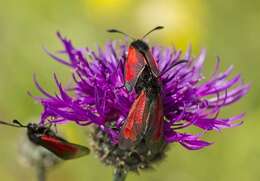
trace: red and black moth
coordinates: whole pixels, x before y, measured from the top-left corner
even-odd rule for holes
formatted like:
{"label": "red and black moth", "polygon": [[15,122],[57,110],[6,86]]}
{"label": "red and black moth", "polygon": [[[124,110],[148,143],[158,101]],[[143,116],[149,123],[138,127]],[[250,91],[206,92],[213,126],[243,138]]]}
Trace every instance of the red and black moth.
{"label": "red and black moth", "polygon": [[[162,29],[164,26],[157,26],[144,35],[141,39],[136,40],[131,37],[134,41],[130,45],[128,51],[128,55],[126,60],[124,64],[124,76],[125,86],[128,91],[132,91],[133,87],[138,95],[131,107],[123,126],[120,131],[119,144],[120,149],[128,149],[136,145],[145,139],[150,141],[144,141],[150,145],[156,145],[150,143],[162,143],[163,114],[163,109],[162,102],[160,94],[160,84],[158,80],[157,82],[157,77],[159,77],[159,71],[157,63],[153,57],[149,47],[147,43],[142,40],[153,31]],[[125,33],[121,31],[115,29],[111,29],[107,32],[116,33],[120,33],[130,37]]]}
{"label": "red and black moth", "polygon": [[21,124],[18,120],[13,120],[13,123],[3,122],[5,121],[0,121],[0,124],[2,124],[14,127],[23,128],[27,128],[27,135],[30,141],[35,144],[43,147],[50,151],[60,158],[65,160],[74,159],[89,154],[90,150],[87,147],[80,145],[68,142],[68,141],[56,135],[56,133],[48,127],[36,124],[37,123],[29,123],[26,125]]}
{"label": "red and black moth", "polygon": [[136,99],[133,104],[131,108],[127,118],[120,132],[119,143],[119,147],[122,149],[130,149],[143,141],[152,151],[154,150],[158,151],[163,143],[163,137],[162,133],[163,125],[163,109],[161,96],[158,94],[153,98],[149,98],[149,94],[145,93],[147,92],[143,90],[140,94]]}
{"label": "red and black moth", "polygon": [[128,91],[130,91],[134,88],[136,84],[138,79],[145,67],[145,65],[148,65],[151,69],[151,71],[155,77],[159,76],[159,70],[157,64],[157,63],[153,57],[148,44],[142,40],[153,31],[163,29],[163,26],[157,26],[144,35],[141,39],[135,39],[123,32],[115,29],[111,29],[107,31],[113,33],[120,33],[125,35],[133,39],[134,40],[130,45],[128,51],[128,55],[124,65],[124,71],[125,87],[126,87]]}
{"label": "red and black moth", "polygon": [[[143,141],[149,147],[152,152],[156,152],[160,150],[164,143],[163,138],[164,116],[164,109],[162,101],[163,101],[162,84],[159,78],[162,74],[159,75],[159,77],[155,77],[148,66],[145,67],[142,73],[139,77],[135,87],[135,90],[138,95],[131,107],[127,117],[120,131],[119,143],[119,147],[123,149],[130,149]],[[183,60],[173,64],[171,67],[178,65],[178,64],[188,62]],[[182,124],[178,126],[183,126]]]}
{"label": "red and black moth", "polygon": [[163,109],[161,93],[161,85],[160,81],[156,78],[150,70],[146,65],[136,84],[135,89],[138,95],[131,107],[128,115],[121,130],[120,129],[119,146],[122,149],[129,149],[144,141],[146,146],[150,147],[151,151],[158,151],[163,143],[163,137],[162,133],[163,127]]}
{"label": "red and black moth", "polygon": [[157,79],[173,67],[180,63],[187,62],[186,60],[182,60],[171,65],[168,69],[161,73],[160,72],[157,63],[152,54],[148,44],[142,40],[144,39],[144,38],[154,31],[159,30],[165,28],[162,26],[157,26],[148,32],[140,39],[136,39],[121,31],[116,29],[111,29],[107,30],[108,32],[113,33],[119,33],[125,35],[133,40],[130,45],[128,49],[128,53],[126,61],[124,63],[124,77],[125,85],[126,89],[130,92],[134,87],[135,89],[138,80],[146,66],[150,67],[150,71]]}
{"label": "red and black moth", "polygon": [[152,150],[158,151],[163,144],[163,137],[162,132],[164,124],[163,112],[164,112],[162,101],[162,97],[161,88],[162,84],[159,78],[163,75],[176,65],[188,62],[185,60],[183,60],[173,63],[162,72],[160,72],[156,61],[153,56],[147,43],[142,40],[153,31],[162,29],[164,26],[157,26],[144,35],[141,39],[136,40],[125,33],[121,31],[114,29],[107,30],[108,32],[115,33],[120,33],[126,35],[134,40],[130,45],[128,51],[128,55],[125,62],[124,67],[124,76],[125,86],[128,91],[130,91],[134,88],[138,96],[137,97],[131,107],[127,117],[120,131],[119,143],[119,147],[123,149],[129,149],[144,141],[147,146],[151,148],[151,152]]}

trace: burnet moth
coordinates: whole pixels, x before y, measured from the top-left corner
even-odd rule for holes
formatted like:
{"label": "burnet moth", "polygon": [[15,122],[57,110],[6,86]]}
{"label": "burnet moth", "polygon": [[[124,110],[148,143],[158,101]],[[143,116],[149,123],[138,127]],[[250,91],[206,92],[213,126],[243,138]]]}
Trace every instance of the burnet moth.
{"label": "burnet moth", "polygon": [[157,26],[148,32],[140,39],[135,39],[123,32],[115,29],[111,29],[107,30],[108,32],[113,33],[119,33],[127,36],[133,39],[133,41],[130,45],[128,50],[128,54],[124,67],[124,72],[125,86],[129,92],[130,91],[135,87],[135,86],[138,79],[145,67],[145,65],[148,65],[151,69],[151,71],[156,78],[159,74],[159,70],[157,64],[157,63],[153,57],[148,44],[142,40],[153,31],[163,29],[163,26]]}
{"label": "burnet moth", "polygon": [[147,64],[141,74],[138,78],[137,82],[135,86],[135,90],[138,95],[131,107],[128,115],[121,130],[120,129],[119,147],[122,149],[130,149],[134,147],[142,141],[149,147],[152,152],[158,152],[162,147],[164,143],[163,140],[163,131],[164,121],[163,112],[164,112],[162,100],[162,92],[161,88],[162,84],[159,78],[176,65],[187,62],[185,59],[180,61],[176,62],[171,65],[157,77],[155,77],[150,68]]}
{"label": "burnet moth", "polygon": [[90,150],[87,147],[80,145],[68,142],[68,141],[56,135],[56,133],[48,127],[36,124],[37,123],[29,123],[26,125],[21,124],[19,121],[15,120],[14,119],[12,123],[1,121],[0,120],[0,124],[2,124],[14,127],[21,128],[26,128],[27,130],[27,135],[30,141],[35,144],[43,147],[53,153],[60,158],[65,160],[74,159],[89,154]]}
{"label": "burnet moth", "polygon": [[136,40],[125,33],[115,29],[111,29],[107,32],[116,33],[120,33],[126,35],[134,40],[130,45],[128,51],[128,55],[124,67],[124,72],[125,86],[129,92],[134,88],[138,96],[137,97],[131,107],[127,117],[120,132],[119,143],[119,147],[122,149],[129,149],[134,147],[142,141],[144,141],[147,146],[150,147],[151,151],[158,151],[163,144],[163,136],[162,134],[164,118],[163,115],[163,107],[161,93],[161,84],[160,77],[170,70],[170,69],[179,64],[187,62],[186,60],[175,62],[170,65],[162,72],[160,72],[157,63],[153,57],[150,50],[149,46],[143,40],[147,35],[156,30],[162,29],[162,26],[157,26],[144,35],[141,39]]}
{"label": "burnet moth", "polygon": [[162,133],[163,127],[163,108],[161,94],[161,88],[160,84],[157,79],[152,73],[147,66],[146,66],[136,85],[136,88],[138,95],[131,107],[127,118],[121,130],[120,129],[119,147],[122,149],[130,149],[138,144],[143,141],[150,149],[153,153],[154,152],[158,151],[163,143],[163,137]]}

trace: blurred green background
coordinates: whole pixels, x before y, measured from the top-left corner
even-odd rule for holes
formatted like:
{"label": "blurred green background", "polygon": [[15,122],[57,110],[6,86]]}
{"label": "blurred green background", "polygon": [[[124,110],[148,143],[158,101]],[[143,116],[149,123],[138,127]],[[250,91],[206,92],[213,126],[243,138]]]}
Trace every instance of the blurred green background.
{"label": "blurred green background", "polygon": [[[188,44],[192,44],[194,49],[194,56],[198,53],[200,48],[206,47],[208,52],[206,64],[204,71],[207,76],[213,69],[216,55],[220,56],[222,60],[221,67],[223,71],[230,64],[235,64],[235,73],[242,73],[245,82],[252,83],[252,88],[248,95],[237,104],[225,110],[222,114],[227,116],[242,112],[247,112],[244,125],[240,127],[228,130],[221,133],[212,133],[206,138],[217,143],[201,151],[187,151],[179,145],[172,145],[166,160],[159,164],[155,170],[144,172],[140,175],[132,174],[128,175],[128,181],[140,180],[155,181],[159,180],[168,181],[176,180],[181,181],[227,181],[231,180],[250,181],[260,180],[260,146],[258,138],[260,137],[260,93],[259,73],[260,63],[259,55],[260,45],[259,37],[260,31],[260,2],[255,0],[248,1],[240,0],[213,0],[209,1],[201,0],[152,0],[148,1],[142,0],[94,0],[66,1],[58,0],[54,1],[38,0],[0,0],[0,119],[5,120],[11,120],[15,118],[24,121],[36,119],[41,111],[41,106],[36,103],[27,94],[28,89],[35,95],[40,95],[33,84],[32,76],[35,72],[39,81],[50,93],[56,90],[51,73],[56,72],[63,83],[69,80],[70,70],[54,61],[44,53],[42,47],[44,46],[53,51],[62,48],[55,35],[57,30],[71,39],[76,46],[87,46],[94,47],[98,44],[103,44],[108,40],[124,37],[109,34],[104,31],[109,28],[117,28],[138,37],[158,24],[167,27],[163,30],[155,33],[149,37],[151,43],[166,46],[174,45],[185,50]],[[17,143],[24,131],[0,126],[0,180],[16,181],[21,180],[35,180],[34,169],[22,167],[17,161]],[[66,162],[51,171],[48,176],[48,181],[61,180],[65,181],[102,180],[112,180],[112,168],[102,165],[93,154],[84,158]],[[82,144],[87,144],[83,130],[76,126],[70,125],[64,127],[64,132],[69,139]]]}

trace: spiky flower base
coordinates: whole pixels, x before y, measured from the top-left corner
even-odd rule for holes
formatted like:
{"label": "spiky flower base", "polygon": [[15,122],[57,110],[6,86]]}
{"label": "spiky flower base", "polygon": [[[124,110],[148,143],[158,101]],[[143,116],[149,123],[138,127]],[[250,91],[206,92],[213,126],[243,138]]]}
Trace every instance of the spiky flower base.
{"label": "spiky flower base", "polygon": [[153,154],[149,148],[143,143],[141,143],[134,148],[135,149],[127,150],[123,150],[119,148],[118,144],[115,144],[111,143],[111,140],[106,133],[98,128],[94,127],[94,128],[91,134],[92,140],[92,144],[93,149],[104,164],[113,166],[116,168],[118,168],[126,171],[130,171],[139,172],[140,169],[148,169],[153,167],[153,164],[161,160],[165,157],[165,153],[167,146],[165,143],[160,151],[161,152],[154,153]]}

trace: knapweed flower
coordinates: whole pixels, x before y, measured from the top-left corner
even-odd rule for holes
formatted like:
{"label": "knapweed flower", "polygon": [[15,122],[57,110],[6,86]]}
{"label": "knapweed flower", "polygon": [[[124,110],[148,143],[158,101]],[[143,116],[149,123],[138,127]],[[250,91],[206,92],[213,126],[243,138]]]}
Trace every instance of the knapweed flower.
{"label": "knapweed flower", "polygon": [[[93,147],[103,162],[114,165],[116,167],[122,167],[126,170],[136,171],[141,168],[148,168],[152,162],[159,160],[163,157],[165,149],[158,153],[153,155],[145,148],[141,146],[134,150],[121,150],[118,146],[119,132],[129,112],[130,107],[137,96],[134,91],[130,93],[123,87],[124,83],[124,63],[127,57],[128,43],[108,42],[103,49],[98,47],[96,51],[89,48],[77,48],[72,45],[71,41],[63,37],[58,32],[58,36],[64,46],[64,50],[59,51],[60,56],[47,52],[53,59],[69,67],[72,71],[72,75],[74,82],[73,87],[63,87],[55,74],[54,78],[60,93],[53,95],[48,93],[36,82],[37,87],[44,95],[44,97],[37,98],[44,107],[41,117],[41,123],[49,122],[58,123],[74,122],[81,126],[85,126],[94,125],[94,130],[92,134],[93,143]],[[233,65],[223,72],[219,70],[220,61],[217,57],[216,65],[210,78],[206,80],[202,75],[202,70],[206,55],[206,51],[202,49],[199,55],[194,58],[191,54],[191,47],[183,56],[180,50],[176,50],[173,48],[165,48],[154,46],[150,49],[158,64],[160,72],[168,71],[160,77],[162,84],[164,119],[164,124],[163,135],[166,145],[173,143],[178,143],[190,150],[197,150],[212,144],[201,139],[204,134],[213,130],[220,130],[240,125],[243,114],[239,114],[232,117],[222,118],[218,116],[221,109],[236,102],[246,94],[249,89],[249,85],[243,83],[239,74],[230,79],[229,77],[233,69]],[[198,127],[201,131],[195,134],[191,134],[186,131],[186,127]],[[185,59],[188,63],[179,65],[169,69],[175,62]]]}

